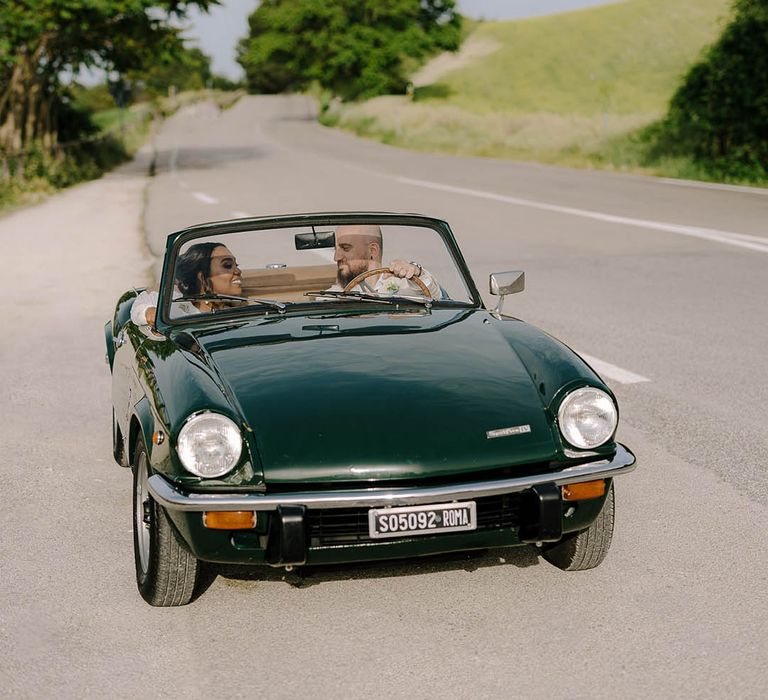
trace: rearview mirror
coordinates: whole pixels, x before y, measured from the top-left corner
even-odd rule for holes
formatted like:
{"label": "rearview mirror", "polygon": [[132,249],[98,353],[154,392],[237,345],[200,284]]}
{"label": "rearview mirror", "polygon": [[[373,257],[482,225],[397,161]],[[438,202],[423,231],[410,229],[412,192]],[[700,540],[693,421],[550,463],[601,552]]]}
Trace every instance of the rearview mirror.
{"label": "rearview mirror", "polygon": [[506,272],[492,273],[489,278],[490,294],[501,297],[497,305],[491,312],[495,314],[500,314],[505,296],[511,294],[522,292],[525,287],[525,273],[522,271],[508,271]]}
{"label": "rearview mirror", "polygon": [[327,248],[335,248],[335,236],[333,231],[328,231],[314,232],[308,233],[300,233],[295,235],[295,246],[296,250],[320,249]]}

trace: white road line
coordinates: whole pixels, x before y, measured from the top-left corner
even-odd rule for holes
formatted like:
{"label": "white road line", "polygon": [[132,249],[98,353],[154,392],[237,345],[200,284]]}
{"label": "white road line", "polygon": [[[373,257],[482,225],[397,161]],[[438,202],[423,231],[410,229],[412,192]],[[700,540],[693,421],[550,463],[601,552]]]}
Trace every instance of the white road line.
{"label": "white road line", "polygon": [[656,230],[689,236],[753,250],[768,254],[768,239],[752,237],[765,242],[757,242],[750,240],[744,240],[745,234],[682,225],[613,215],[595,211],[557,205],[494,193],[404,177],[397,177],[396,180],[403,183],[437,190],[498,201],[515,205],[587,218],[600,221]]}
{"label": "white road line", "polygon": [[685,187],[740,192],[751,194],[768,195],[768,188],[764,188],[716,183],[705,182],[686,180],[682,180],[667,178],[660,178],[659,181],[666,184]]}
{"label": "white road line", "polygon": [[632,384],[652,381],[650,379],[621,368],[586,354],[577,351],[580,356],[600,375],[618,382],[622,384]]}
{"label": "white road line", "polygon": [[768,237],[764,237],[756,236],[745,234],[734,233],[731,235],[735,238],[747,241],[751,241],[761,243],[768,246]]}
{"label": "white road line", "polygon": [[211,196],[204,193],[198,192],[192,192],[193,196],[200,201],[204,203],[209,205],[218,204],[219,200]]}
{"label": "white road line", "polygon": [[178,161],[179,149],[178,144],[174,144],[169,161],[170,172],[172,176],[179,184],[183,189],[189,190],[190,188],[189,184],[184,180],[179,177],[177,166]]}

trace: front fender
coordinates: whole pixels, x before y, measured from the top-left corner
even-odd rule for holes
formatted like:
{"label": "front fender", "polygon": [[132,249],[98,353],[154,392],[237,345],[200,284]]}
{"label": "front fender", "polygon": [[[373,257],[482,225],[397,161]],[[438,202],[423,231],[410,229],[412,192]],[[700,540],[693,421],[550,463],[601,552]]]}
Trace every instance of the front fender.
{"label": "front fender", "polygon": [[513,349],[525,366],[546,408],[554,415],[564,394],[576,387],[587,385],[601,389],[613,397],[613,393],[592,368],[576,353],[565,344],[532,325],[511,317],[504,317],[500,328],[509,345]]}
{"label": "front fender", "polygon": [[111,372],[113,368],[115,351],[115,347],[113,331],[113,323],[111,320],[106,323],[104,328],[106,349],[106,358]]}
{"label": "front fender", "polygon": [[612,397],[618,410],[618,403],[612,391],[592,368],[575,352],[565,344],[532,325],[511,317],[502,317],[501,330],[510,346],[522,361],[536,388],[553,426],[553,432],[560,441],[563,458],[570,458],[578,455],[608,454],[616,450],[613,439],[593,450],[577,450],[565,444],[559,430],[556,426],[557,414],[561,401],[570,392],[582,386],[591,386],[602,390]]}
{"label": "front fender", "polygon": [[104,328],[106,348],[106,356],[111,372],[113,368],[115,352],[115,338],[120,331],[130,319],[131,308],[138,295],[137,290],[131,289],[123,294],[117,301],[112,319],[106,323]]}
{"label": "front fender", "polygon": [[[181,348],[172,340],[158,334],[143,342],[137,353],[137,373],[144,396],[135,406],[135,418],[144,436],[152,469],[175,481],[193,486],[203,483],[209,487],[219,486],[248,488],[264,486],[263,469],[252,431],[229,397],[218,376],[199,354]],[[210,411],[224,415],[234,421],[243,431],[244,449],[240,465],[219,479],[204,479],[193,475],[183,468],[175,452],[179,432],[189,416],[200,411]],[[159,430],[165,432],[165,438],[158,446],[151,443],[153,433]],[[139,332],[131,324],[129,332]]]}
{"label": "front fender", "polygon": [[[149,401],[145,395],[137,402],[133,408],[133,415],[130,423],[129,446],[129,452],[132,460],[138,436],[141,435],[147,450],[148,459],[153,463],[153,448],[155,447],[152,441],[152,436],[155,431],[155,421]],[[158,455],[154,455],[155,459]]]}

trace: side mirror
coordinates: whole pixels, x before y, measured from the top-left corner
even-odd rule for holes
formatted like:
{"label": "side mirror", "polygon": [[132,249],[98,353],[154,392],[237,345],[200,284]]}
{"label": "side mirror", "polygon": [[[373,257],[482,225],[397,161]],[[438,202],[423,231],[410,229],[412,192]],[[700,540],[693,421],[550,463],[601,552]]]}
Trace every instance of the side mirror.
{"label": "side mirror", "polygon": [[505,272],[493,273],[489,277],[490,294],[501,297],[497,305],[491,312],[495,314],[500,314],[505,296],[511,294],[522,292],[525,287],[525,273],[522,271],[509,271]]}
{"label": "side mirror", "polygon": [[335,248],[335,235],[333,231],[324,231],[314,232],[308,233],[300,233],[295,235],[295,246],[296,250],[318,249],[329,248]]}

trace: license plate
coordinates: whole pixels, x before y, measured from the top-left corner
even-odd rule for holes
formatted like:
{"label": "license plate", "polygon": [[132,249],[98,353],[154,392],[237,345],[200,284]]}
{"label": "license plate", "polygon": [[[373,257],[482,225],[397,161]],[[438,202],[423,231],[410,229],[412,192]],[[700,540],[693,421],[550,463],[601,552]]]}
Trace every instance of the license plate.
{"label": "license plate", "polygon": [[369,510],[369,536],[374,539],[473,530],[477,529],[476,506],[474,501],[420,506],[375,509]]}

